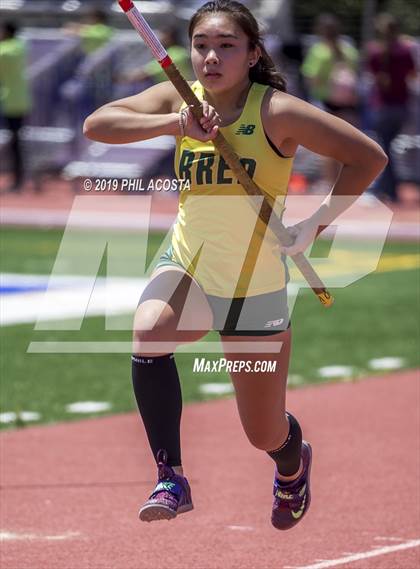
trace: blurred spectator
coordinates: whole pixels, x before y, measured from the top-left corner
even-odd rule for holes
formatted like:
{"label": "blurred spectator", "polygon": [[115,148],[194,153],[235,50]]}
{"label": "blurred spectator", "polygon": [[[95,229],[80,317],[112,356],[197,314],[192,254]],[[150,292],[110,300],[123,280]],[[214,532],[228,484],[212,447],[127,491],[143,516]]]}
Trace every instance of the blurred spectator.
{"label": "blurred spectator", "polygon": [[408,117],[409,102],[410,94],[408,84],[408,79],[415,74],[415,65],[409,44],[399,36],[399,27],[397,19],[392,14],[382,13],[377,16],[375,23],[378,40],[367,45],[367,67],[373,77],[374,81],[370,111],[371,115],[371,123],[378,136],[383,147],[389,158],[388,164],[373,191],[381,197],[387,197],[394,202],[398,201],[397,190],[398,182],[391,150],[392,142],[399,133]]}
{"label": "blurred spectator", "polygon": [[308,51],[302,66],[302,74],[307,80],[310,99],[313,103],[318,104],[327,110],[344,118],[349,118],[356,109],[357,103],[357,72],[359,56],[356,48],[340,37],[340,24],[336,17],[330,14],[323,14],[317,19],[316,29],[319,39]]}
{"label": "blurred spectator", "polygon": [[288,92],[306,100],[310,99],[309,98],[307,87],[301,72],[301,67],[304,60],[304,53],[303,44],[301,38],[297,36],[294,37],[282,42],[280,49],[281,68],[287,79]]}
{"label": "blurred spectator", "polygon": [[115,31],[107,23],[107,15],[104,10],[97,8],[91,8],[87,13],[82,23],[73,23],[65,25],[65,30],[70,33],[78,35],[81,39],[81,47],[84,54],[89,55],[106,44],[112,37]]}
{"label": "blurred spectator", "polygon": [[[192,69],[190,61],[190,55],[187,49],[181,45],[178,29],[174,26],[170,26],[162,29],[159,33],[159,38],[171,58],[185,79],[192,79]],[[167,76],[159,64],[154,60],[151,61],[141,69],[127,72],[119,79],[123,82],[135,83],[147,80],[154,84],[167,80]]]}
{"label": "blurred spectator", "polygon": [[[358,79],[357,74],[359,58],[358,50],[340,36],[340,23],[333,14],[321,14],[316,23],[316,31],[319,37],[317,41],[310,47],[306,55],[301,68],[302,74],[306,80],[310,102],[337,116],[354,124],[357,124],[357,110],[358,98],[357,91]],[[324,193],[330,191],[332,185],[335,181],[339,172],[339,164],[331,159],[324,159],[323,176],[324,180],[320,181],[318,190]]]}
{"label": "blurred spectator", "polygon": [[26,48],[24,42],[16,36],[18,29],[17,25],[11,22],[1,23],[0,36],[0,110],[6,124],[12,135],[10,148],[11,148],[12,169],[14,177],[13,184],[9,191],[19,191],[24,177],[23,159],[19,133],[24,121],[30,110],[31,104],[30,90],[26,77]]}

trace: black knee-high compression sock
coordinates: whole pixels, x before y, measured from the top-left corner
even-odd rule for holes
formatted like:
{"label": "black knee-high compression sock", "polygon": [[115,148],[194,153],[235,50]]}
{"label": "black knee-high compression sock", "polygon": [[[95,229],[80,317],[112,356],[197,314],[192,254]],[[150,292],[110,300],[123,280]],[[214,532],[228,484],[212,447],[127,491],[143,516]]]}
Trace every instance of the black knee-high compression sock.
{"label": "black knee-high compression sock", "polygon": [[269,456],[276,462],[278,473],[286,477],[291,476],[296,473],[299,469],[301,457],[302,437],[302,433],[300,425],[293,415],[287,412],[287,416],[289,423],[289,433],[286,440],[278,449],[268,452]]}
{"label": "black knee-high compression sock", "polygon": [[139,356],[132,356],[132,378],[134,391],[137,403],[154,457],[159,449],[166,449],[168,456],[168,466],[181,466],[180,433],[180,425],[182,409],[182,394],[174,354],[155,357]]}

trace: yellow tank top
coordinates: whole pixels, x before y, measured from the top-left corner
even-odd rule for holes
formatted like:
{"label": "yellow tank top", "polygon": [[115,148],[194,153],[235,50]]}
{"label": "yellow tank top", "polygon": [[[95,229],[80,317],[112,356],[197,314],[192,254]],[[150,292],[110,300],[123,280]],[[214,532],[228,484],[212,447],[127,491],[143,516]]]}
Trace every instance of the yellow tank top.
{"label": "yellow tank top", "polygon": [[[175,171],[179,180],[189,180],[190,189],[181,192],[177,219],[172,236],[172,259],[191,273],[207,294],[228,298],[250,296],[273,292],[284,288],[286,281],[286,268],[277,247],[278,241],[274,234],[259,219],[249,200],[263,201],[260,197],[249,198],[211,141],[204,143],[188,137],[176,137]],[[239,157],[250,175],[264,193],[277,214],[281,215],[294,158],[282,158],[271,146],[264,131],[261,116],[261,105],[268,86],[252,83],[242,114],[234,123],[220,129]],[[198,98],[203,101],[205,91],[199,82],[195,82],[192,87]]]}

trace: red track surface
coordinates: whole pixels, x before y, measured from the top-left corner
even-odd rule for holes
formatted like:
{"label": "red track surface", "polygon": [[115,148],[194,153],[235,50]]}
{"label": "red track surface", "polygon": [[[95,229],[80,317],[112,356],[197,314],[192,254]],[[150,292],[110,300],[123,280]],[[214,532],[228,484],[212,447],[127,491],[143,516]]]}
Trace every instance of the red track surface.
{"label": "red track surface", "polygon": [[[312,507],[306,518],[293,530],[282,533],[270,526],[271,495],[273,464],[267,456],[250,445],[241,430],[234,399],[185,406],[183,418],[184,465],[192,486],[195,510],[170,522],[141,523],[137,518],[137,509],[154,486],[155,472],[140,422],[133,414],[5,433],[1,436],[2,458],[2,506],[1,531],[21,535],[21,540],[7,540],[2,543],[1,569],[213,569],[277,569],[312,566],[319,559],[332,560],[420,538],[419,501],[419,373],[405,372],[399,374],[350,383],[311,387],[289,392],[289,409],[301,419],[306,439],[311,441],[314,451]],[[365,569],[418,569],[420,546],[407,549],[339,565],[344,568]],[[66,534],[66,540],[45,539]]]}

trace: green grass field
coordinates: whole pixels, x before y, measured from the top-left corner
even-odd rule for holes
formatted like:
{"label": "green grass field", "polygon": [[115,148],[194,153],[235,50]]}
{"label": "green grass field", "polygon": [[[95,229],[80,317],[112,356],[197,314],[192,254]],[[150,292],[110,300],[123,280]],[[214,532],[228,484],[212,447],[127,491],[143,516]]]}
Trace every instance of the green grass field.
{"label": "green grass field", "polygon": [[[409,243],[388,243],[383,253],[385,259],[398,261],[389,263],[386,271],[373,273],[350,287],[335,290],[336,303],[332,309],[324,310],[309,291],[300,293],[293,315],[293,352],[290,373],[292,387],[305,384],[326,381],[316,373],[320,367],[332,365],[354,366],[353,380],[374,373],[367,367],[370,359],[390,356],[404,358],[406,368],[419,367],[418,345],[419,281],[418,260],[418,245]],[[79,419],[80,415],[65,412],[65,405],[78,401],[103,401],[112,403],[111,413],[130,411],[135,408],[131,387],[129,354],[28,354],[27,349],[31,341],[130,341],[131,331],[105,331],[105,317],[92,317],[85,320],[80,331],[34,331],[34,324],[7,326],[0,329],[2,361],[1,368],[1,412],[35,411],[41,414],[41,423]],[[62,236],[62,231],[3,228],[1,235],[1,271],[34,274],[50,274]],[[193,373],[193,359],[200,355],[179,353],[177,357],[185,402],[207,399],[198,389],[202,383],[229,382],[227,374]],[[155,233],[148,239],[148,256],[153,255],[161,243],[163,236]],[[316,255],[326,254],[330,245],[326,240],[316,244]],[[217,341],[218,335],[210,332],[208,339]],[[0,427],[7,428],[14,425],[0,423]],[[211,359],[221,357],[216,354]]]}

